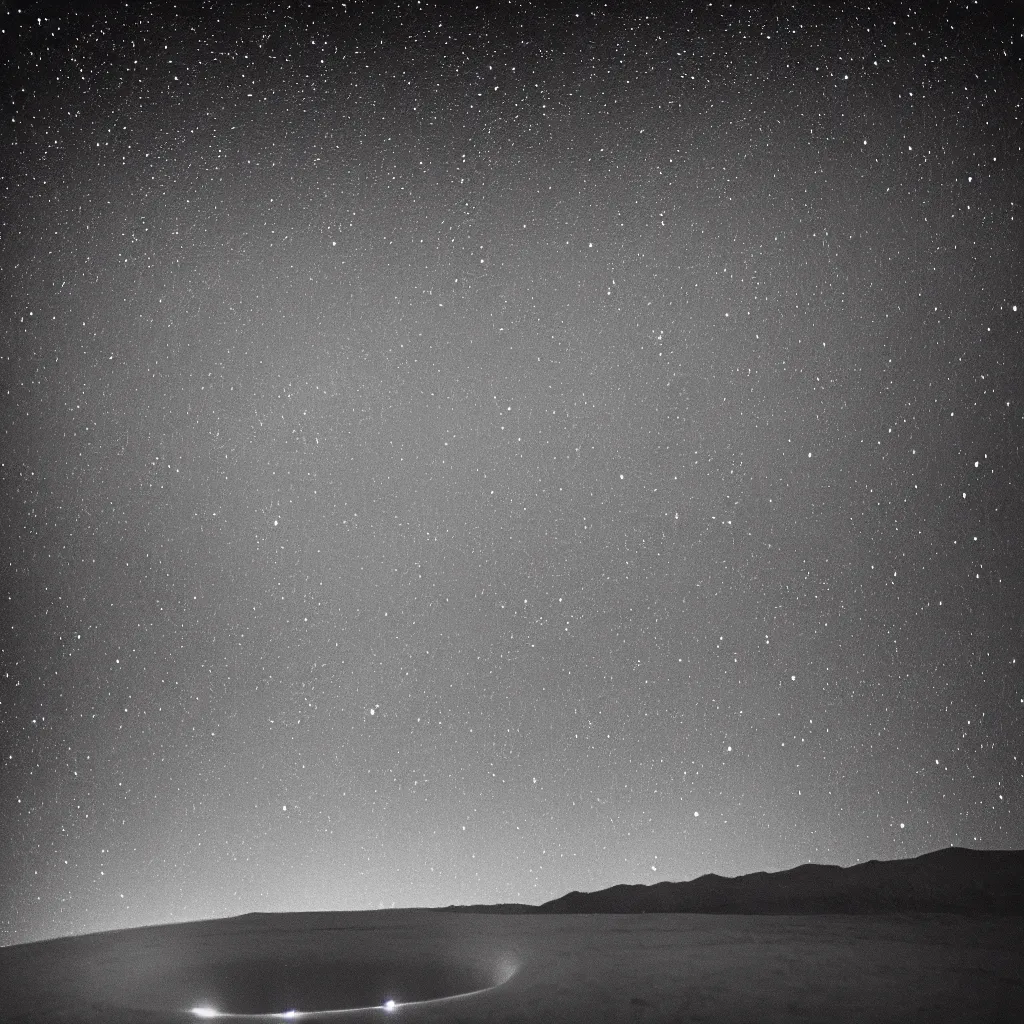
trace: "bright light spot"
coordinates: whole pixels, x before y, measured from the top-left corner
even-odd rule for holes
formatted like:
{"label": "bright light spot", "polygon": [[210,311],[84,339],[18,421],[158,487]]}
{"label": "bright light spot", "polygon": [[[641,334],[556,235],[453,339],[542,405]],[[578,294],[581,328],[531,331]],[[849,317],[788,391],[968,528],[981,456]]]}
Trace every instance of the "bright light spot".
{"label": "bright light spot", "polygon": [[280,1016],[287,1018],[293,1018],[297,1016],[297,1011],[293,1009],[283,1012]]}
{"label": "bright light spot", "polygon": [[396,1003],[394,999],[390,999],[385,1002],[384,1007],[387,1011],[392,1012],[396,1009]]}
{"label": "bright light spot", "polygon": [[204,1018],[214,1018],[219,1016],[219,1012],[213,1008],[205,1007],[195,1007],[190,1011],[195,1015]]}

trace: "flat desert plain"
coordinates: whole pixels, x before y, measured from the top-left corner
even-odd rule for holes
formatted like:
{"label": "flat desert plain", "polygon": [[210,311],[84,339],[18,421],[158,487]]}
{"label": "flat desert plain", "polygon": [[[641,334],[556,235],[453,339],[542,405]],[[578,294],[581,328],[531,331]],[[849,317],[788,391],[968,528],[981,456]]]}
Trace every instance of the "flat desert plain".
{"label": "flat desert plain", "polygon": [[502,1022],[722,1022],[1024,1022],[1024,916],[910,913],[867,915],[615,914],[513,914],[415,910],[373,912],[266,914],[70,937],[0,949],[0,1019],[11,1024],[194,1022],[208,1018],[364,1022]]}

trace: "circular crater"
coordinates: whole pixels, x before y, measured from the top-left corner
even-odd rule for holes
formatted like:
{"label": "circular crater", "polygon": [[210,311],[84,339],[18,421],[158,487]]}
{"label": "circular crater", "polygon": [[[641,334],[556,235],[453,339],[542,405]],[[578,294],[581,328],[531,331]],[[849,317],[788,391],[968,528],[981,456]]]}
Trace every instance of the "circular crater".
{"label": "circular crater", "polygon": [[145,1003],[149,1007],[189,1009],[198,1019],[225,1016],[298,1016],[305,1013],[373,1008],[394,1009],[405,1003],[448,998],[492,988],[506,981],[510,972],[501,968],[434,957],[416,957],[412,961],[382,958],[334,961],[262,956],[240,956],[184,965],[147,980]]}

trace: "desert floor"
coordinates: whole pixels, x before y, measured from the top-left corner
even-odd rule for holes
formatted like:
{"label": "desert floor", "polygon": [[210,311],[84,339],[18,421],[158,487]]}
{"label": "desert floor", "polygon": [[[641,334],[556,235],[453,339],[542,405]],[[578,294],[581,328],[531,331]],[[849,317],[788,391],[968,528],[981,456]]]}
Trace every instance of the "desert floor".
{"label": "desert floor", "polygon": [[915,914],[867,916],[623,915],[504,915],[407,910],[374,912],[265,915],[95,934],[0,949],[0,1019],[13,1024],[72,1022],[199,1022],[192,1008],[262,1014],[248,1019],[282,1020],[289,1009],[309,1021],[482,1022],[715,1022],[1024,1021],[1024,918]]}

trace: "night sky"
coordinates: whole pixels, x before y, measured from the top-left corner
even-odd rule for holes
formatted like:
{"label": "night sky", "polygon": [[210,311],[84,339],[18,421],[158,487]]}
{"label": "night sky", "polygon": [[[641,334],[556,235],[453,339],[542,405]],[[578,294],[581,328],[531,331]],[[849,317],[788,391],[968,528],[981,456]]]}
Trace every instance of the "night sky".
{"label": "night sky", "polygon": [[465,5],[131,4],[68,13],[53,5],[8,6],[2,18],[0,458],[0,943],[247,912],[544,901],[575,889],[917,855],[943,846],[1024,847],[1024,84],[1021,24],[982,4]]}

